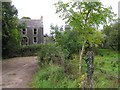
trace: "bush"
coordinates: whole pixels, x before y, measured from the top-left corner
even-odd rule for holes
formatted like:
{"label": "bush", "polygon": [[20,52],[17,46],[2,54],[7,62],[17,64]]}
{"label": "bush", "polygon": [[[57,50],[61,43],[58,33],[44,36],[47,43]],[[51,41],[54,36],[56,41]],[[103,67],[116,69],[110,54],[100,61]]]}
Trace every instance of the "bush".
{"label": "bush", "polygon": [[26,56],[36,56],[38,51],[42,50],[41,49],[42,46],[43,48],[44,44],[37,44],[35,45],[21,46],[19,48],[12,50],[11,54],[7,57],[4,58],[8,58],[19,57]]}
{"label": "bush", "polygon": [[41,65],[43,65],[47,63],[47,64],[51,62],[54,63],[58,64],[59,65],[64,65],[64,62],[67,57],[68,57],[68,53],[67,50],[62,49],[61,47],[54,44],[45,44],[47,45],[43,45],[38,53],[39,63]]}
{"label": "bush", "polygon": [[77,55],[73,55],[72,58],[74,58],[68,61],[67,62],[65,69],[65,71],[69,78],[74,80],[75,79],[79,76],[79,72],[78,74],[79,70],[79,57]]}
{"label": "bush", "polygon": [[35,45],[21,46],[19,48],[12,51],[10,56],[6,57],[9,58],[15,57],[30,56],[34,56],[38,55],[40,61],[43,60],[43,61],[46,60],[50,61],[52,59],[56,62],[55,58],[58,59],[59,62],[61,59],[66,59],[67,58],[69,53],[68,52],[67,50],[61,48],[61,47],[54,44],[37,44]]}
{"label": "bush", "polygon": [[32,83],[30,83],[30,87],[35,88],[73,88],[77,87],[77,85],[74,80],[71,80],[68,78],[67,77],[64,72],[64,71],[63,67],[61,67],[57,65],[49,64],[51,65],[47,65],[41,68],[40,67],[40,71],[39,69],[38,71],[35,75],[32,81]]}
{"label": "bush", "polygon": [[19,51],[19,54],[22,56],[36,56],[38,51],[40,51],[42,46],[44,46],[44,44],[38,44],[34,45],[22,46]]}
{"label": "bush", "polygon": [[52,88],[56,86],[57,84],[56,83],[61,80],[62,80],[64,75],[63,68],[55,65],[46,65],[43,67],[39,69],[41,70],[38,71],[33,79],[33,83],[32,81],[31,85],[33,88],[35,87],[36,88]]}
{"label": "bush", "polygon": [[55,41],[63,48],[68,50],[69,52],[69,58],[71,58],[71,55],[74,54],[78,54],[80,49],[81,49],[81,42],[80,44],[81,38],[79,37],[80,33],[78,31],[72,30],[66,30],[64,33],[60,31],[56,31],[55,34]]}

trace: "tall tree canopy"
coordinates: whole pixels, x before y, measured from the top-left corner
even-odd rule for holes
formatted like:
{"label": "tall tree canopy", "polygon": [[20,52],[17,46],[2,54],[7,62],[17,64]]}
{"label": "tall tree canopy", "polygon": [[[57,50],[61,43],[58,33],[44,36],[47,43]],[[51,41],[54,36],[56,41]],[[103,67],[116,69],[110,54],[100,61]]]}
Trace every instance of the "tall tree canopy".
{"label": "tall tree canopy", "polygon": [[2,53],[3,57],[6,56],[7,56],[11,55],[13,51],[17,48],[18,48],[19,44],[20,44],[19,42],[20,40],[18,28],[18,21],[17,14],[18,12],[16,8],[9,2],[3,2],[2,5]]}
{"label": "tall tree canopy", "polygon": [[112,13],[112,9],[111,7],[107,7],[103,6],[101,2],[97,1],[99,2],[82,2],[79,0],[72,0],[71,2],[65,3],[63,1],[59,1],[56,3],[55,4],[56,9],[56,13],[59,13],[59,16],[64,20],[66,20],[66,24],[67,23],[71,26],[72,26],[74,30],[78,30],[81,34],[80,35],[81,41],[79,42],[82,42],[82,47],[80,55],[80,67],[79,67],[81,71],[81,69],[82,57],[83,53],[86,43],[86,42],[90,44],[96,43],[96,44],[100,43],[103,37],[100,31],[98,31],[98,27],[101,25],[105,25],[104,26],[113,19],[114,15],[113,11]]}

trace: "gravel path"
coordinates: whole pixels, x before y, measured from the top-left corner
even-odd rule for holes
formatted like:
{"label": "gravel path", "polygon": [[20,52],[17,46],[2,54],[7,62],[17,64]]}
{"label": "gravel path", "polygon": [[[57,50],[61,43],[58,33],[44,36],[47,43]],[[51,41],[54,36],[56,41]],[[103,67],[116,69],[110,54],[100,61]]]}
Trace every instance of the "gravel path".
{"label": "gravel path", "polygon": [[37,69],[38,67],[36,57],[32,57],[34,56],[30,57],[21,57],[13,58],[8,60],[4,60],[2,63],[2,88],[28,88],[28,85],[32,78],[32,77]]}

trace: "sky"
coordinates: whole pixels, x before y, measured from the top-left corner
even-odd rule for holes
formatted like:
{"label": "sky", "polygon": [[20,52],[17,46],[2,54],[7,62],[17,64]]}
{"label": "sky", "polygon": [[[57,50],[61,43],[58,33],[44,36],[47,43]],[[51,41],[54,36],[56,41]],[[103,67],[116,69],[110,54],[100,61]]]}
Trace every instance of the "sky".
{"label": "sky", "polygon": [[[62,21],[61,17],[60,19],[58,14],[55,14],[55,10],[56,10],[54,5],[52,5],[58,1],[56,0],[12,0],[12,4],[15,5],[16,9],[17,7],[18,13],[18,17],[19,19],[23,17],[23,16],[30,17],[32,19],[40,19],[42,15],[43,17],[44,33],[45,34],[49,34],[50,32],[50,26],[51,24],[61,26],[61,25],[65,25],[64,21]],[[100,1],[104,4],[102,5],[108,6],[112,6],[112,8],[115,14],[118,14],[118,3],[120,0],[102,0]],[[70,0],[62,0],[66,2]]]}

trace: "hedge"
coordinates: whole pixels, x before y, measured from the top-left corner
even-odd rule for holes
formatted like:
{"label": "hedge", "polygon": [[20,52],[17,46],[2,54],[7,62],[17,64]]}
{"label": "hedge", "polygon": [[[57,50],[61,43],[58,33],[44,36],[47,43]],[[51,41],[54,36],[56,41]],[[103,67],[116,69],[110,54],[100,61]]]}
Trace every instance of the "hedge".
{"label": "hedge", "polygon": [[21,45],[18,49],[14,50],[13,49],[13,53],[12,51],[11,54],[6,57],[2,57],[5,58],[9,58],[18,57],[31,56],[36,56],[38,51],[42,50],[41,49],[41,47],[42,47],[46,44],[33,44],[35,45],[22,46]]}

